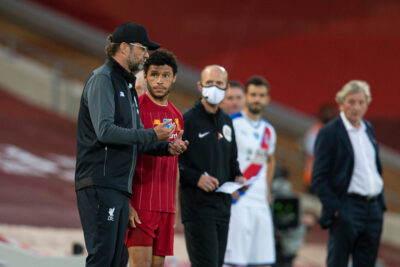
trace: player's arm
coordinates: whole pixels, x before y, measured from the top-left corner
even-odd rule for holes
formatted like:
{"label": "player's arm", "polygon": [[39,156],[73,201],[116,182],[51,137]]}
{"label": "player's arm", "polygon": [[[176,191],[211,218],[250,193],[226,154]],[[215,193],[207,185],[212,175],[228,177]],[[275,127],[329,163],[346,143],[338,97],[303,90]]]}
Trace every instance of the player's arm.
{"label": "player's arm", "polygon": [[274,154],[270,154],[268,157],[267,162],[267,176],[266,174],[267,180],[267,189],[268,187],[267,197],[269,204],[271,201],[271,190],[272,182],[275,170],[276,161],[275,156]]}
{"label": "player's arm", "polygon": [[[178,159],[179,163],[180,181],[179,179],[180,184],[187,186],[192,186],[196,187],[200,178],[202,174],[201,171],[194,168],[192,163],[201,156],[201,155],[189,147],[187,151],[180,155]],[[187,113],[183,115],[184,127],[184,132],[182,138],[185,140],[189,140],[190,143],[193,139],[192,138],[196,135],[198,130],[192,129],[194,125],[194,118]]]}

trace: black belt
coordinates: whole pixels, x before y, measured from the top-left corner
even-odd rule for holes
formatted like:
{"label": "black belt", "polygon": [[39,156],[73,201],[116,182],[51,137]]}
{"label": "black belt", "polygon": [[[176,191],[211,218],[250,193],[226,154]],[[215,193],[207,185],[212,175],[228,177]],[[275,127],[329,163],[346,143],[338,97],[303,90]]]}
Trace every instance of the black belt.
{"label": "black belt", "polygon": [[373,202],[377,200],[378,200],[378,195],[374,196],[365,196],[354,193],[351,193],[347,194],[348,197],[360,200],[366,202]]}

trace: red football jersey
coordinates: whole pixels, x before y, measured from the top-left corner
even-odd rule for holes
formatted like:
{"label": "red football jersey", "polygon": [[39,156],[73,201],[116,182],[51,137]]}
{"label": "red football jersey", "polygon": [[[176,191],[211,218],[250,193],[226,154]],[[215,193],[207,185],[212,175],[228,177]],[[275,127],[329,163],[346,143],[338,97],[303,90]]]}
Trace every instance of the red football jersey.
{"label": "red football jersey", "polygon": [[[177,170],[178,156],[155,157],[139,153],[136,164],[131,201],[132,206],[136,209],[165,212],[175,212],[175,200],[177,176]],[[170,119],[176,124],[176,130],[169,140],[172,141],[183,128],[183,118],[181,113],[169,100],[166,106],[161,106],[153,102],[145,92],[139,99],[140,111],[140,115],[144,128],[152,128],[164,121]]]}

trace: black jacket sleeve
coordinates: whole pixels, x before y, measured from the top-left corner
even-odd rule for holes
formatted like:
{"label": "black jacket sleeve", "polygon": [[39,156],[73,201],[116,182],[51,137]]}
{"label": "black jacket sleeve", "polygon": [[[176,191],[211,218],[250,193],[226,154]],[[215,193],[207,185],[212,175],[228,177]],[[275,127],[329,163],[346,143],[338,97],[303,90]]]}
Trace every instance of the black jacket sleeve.
{"label": "black jacket sleeve", "polygon": [[168,150],[168,146],[170,142],[166,141],[160,141],[162,142],[157,142],[149,144],[138,144],[138,152],[141,153],[147,154],[153,156],[171,156]]}
{"label": "black jacket sleeve", "polygon": [[[180,182],[181,184],[186,185],[196,186],[202,174],[201,172],[193,168],[191,162],[193,160],[191,156],[192,152],[189,146],[188,150],[179,156],[179,160]],[[191,120],[187,113],[183,115],[184,120],[184,124],[185,130],[183,136],[183,140],[189,140],[190,143],[190,138],[194,133],[192,126]]]}
{"label": "black jacket sleeve", "polygon": [[242,176],[242,174],[239,167],[238,157],[237,146],[234,129],[233,125],[231,125],[232,127],[232,152],[230,155],[230,167],[231,173],[230,177],[231,181],[234,181],[236,177],[241,176]]}

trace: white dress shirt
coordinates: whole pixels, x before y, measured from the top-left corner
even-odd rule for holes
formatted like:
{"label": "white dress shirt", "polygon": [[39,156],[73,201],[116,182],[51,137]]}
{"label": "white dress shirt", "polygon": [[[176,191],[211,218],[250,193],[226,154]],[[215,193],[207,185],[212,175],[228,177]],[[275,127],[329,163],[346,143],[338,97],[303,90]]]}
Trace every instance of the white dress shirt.
{"label": "white dress shirt", "polygon": [[365,124],[362,120],[358,129],[353,126],[348,120],[342,111],[340,115],[349,136],[352,145],[354,156],[354,168],[349,187],[347,193],[354,193],[365,196],[375,196],[381,193],[383,186],[383,180],[377,169],[376,158],[376,152],[371,141],[366,132],[367,129]]}

